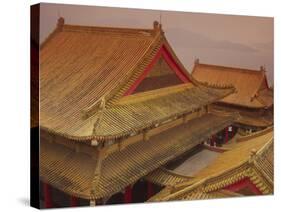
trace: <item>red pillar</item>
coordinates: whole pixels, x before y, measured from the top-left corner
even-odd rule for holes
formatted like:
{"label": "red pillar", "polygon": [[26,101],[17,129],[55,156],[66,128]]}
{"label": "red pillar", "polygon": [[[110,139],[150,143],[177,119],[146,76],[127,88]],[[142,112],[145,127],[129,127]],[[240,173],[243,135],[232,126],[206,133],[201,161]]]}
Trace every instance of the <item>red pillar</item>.
{"label": "red pillar", "polygon": [[51,189],[50,185],[49,185],[46,183],[43,184],[44,198],[44,204],[45,208],[52,208],[52,202],[51,193]]}
{"label": "red pillar", "polygon": [[153,184],[149,182],[147,182],[147,199],[148,199],[153,196],[154,193],[153,188]]}
{"label": "red pillar", "polygon": [[124,199],[124,203],[131,203],[132,201],[132,189],[130,185],[126,187],[125,190]]}
{"label": "red pillar", "polygon": [[214,134],[211,138],[210,146],[214,146],[215,140],[215,138]]}
{"label": "red pillar", "polygon": [[226,127],[225,130],[225,143],[228,143],[228,127]]}
{"label": "red pillar", "polygon": [[75,207],[78,206],[78,201],[77,197],[73,196],[71,196],[70,199],[70,205],[71,207]]}
{"label": "red pillar", "polygon": [[233,131],[233,126],[229,126],[228,130],[229,128],[229,132],[231,138],[232,138],[234,134]]}

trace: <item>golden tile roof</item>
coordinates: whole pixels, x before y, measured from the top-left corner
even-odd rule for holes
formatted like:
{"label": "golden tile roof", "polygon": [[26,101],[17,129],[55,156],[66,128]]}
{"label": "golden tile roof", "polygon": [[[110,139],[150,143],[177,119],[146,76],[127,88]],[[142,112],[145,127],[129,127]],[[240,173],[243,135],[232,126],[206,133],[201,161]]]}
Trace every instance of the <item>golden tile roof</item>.
{"label": "golden tile roof", "polygon": [[[92,139],[94,138],[98,140],[113,139],[124,137],[141,132],[145,129],[152,128],[164,122],[194,111],[199,108],[217,100],[233,92],[233,89],[210,88],[202,86],[195,86],[189,83],[188,83],[141,93],[123,97],[117,101],[111,107],[102,109],[96,109],[90,117],[72,122],[72,120],[65,120],[67,124],[56,125],[61,122],[50,120],[49,125],[53,130],[62,135],[71,139],[84,140]],[[45,120],[42,124],[48,124]]]}
{"label": "golden tile roof", "polygon": [[273,125],[273,114],[269,112],[265,114],[262,114],[258,112],[253,110],[249,111],[248,110],[244,110],[241,108],[233,108],[220,105],[212,105],[212,110],[215,111],[221,111],[238,113],[239,115],[239,119],[237,119],[236,123],[249,126],[262,127],[269,127]]}
{"label": "golden tile roof", "polygon": [[44,182],[49,182],[52,186],[72,195],[83,198],[88,199],[92,181],[94,176],[94,173],[97,162],[97,158],[90,157],[90,156],[84,153],[78,153],[61,145],[47,142],[40,142],[40,179]]}
{"label": "golden tile roof", "polygon": [[[137,104],[119,105],[119,100],[133,84],[144,71],[156,55],[160,48],[164,45],[177,63],[177,64],[185,73],[186,77],[190,79],[189,84],[196,86],[198,85],[189,74],[176,56],[166,39],[160,25],[156,23],[153,29],[135,29],[77,26],[64,24],[64,20],[60,18],[56,29],[46,40],[41,46],[40,57],[40,127],[50,132],[64,136],[73,139],[79,140],[92,138],[94,124],[98,126],[100,121],[96,122],[99,113],[95,109],[100,101],[104,101],[106,111],[104,112],[102,124],[105,130],[97,130],[97,137],[112,136],[118,136],[122,135],[129,130],[128,128],[123,130],[122,127],[131,126],[131,131],[135,131],[132,126],[142,127],[147,126],[158,119],[164,119],[173,114],[183,112],[182,109],[178,112],[179,105],[172,111],[165,110],[170,103],[162,98],[151,100]],[[198,106],[211,101],[225,95],[225,91],[210,90],[213,88],[205,89],[205,94],[202,89],[195,88],[188,91],[184,91],[174,97],[167,97],[171,100],[184,96],[189,92],[189,96],[194,92],[200,96],[193,101],[198,103]],[[160,111],[148,121],[141,118],[147,118],[147,111],[143,111],[150,106],[144,104],[152,101],[160,103],[164,112]],[[156,105],[153,111],[159,110],[160,105]],[[118,103],[114,108],[110,109],[117,101]],[[143,120],[136,120],[137,115]],[[187,102],[186,100],[182,105],[186,106]],[[117,121],[119,125],[113,126]],[[193,102],[191,107],[196,107]],[[136,108],[140,105],[140,109]]]}
{"label": "golden tile roof", "polygon": [[69,194],[88,199],[96,199],[109,196],[120,191],[131,184],[188,150],[202,142],[210,136],[224,128],[233,122],[236,117],[230,116],[219,116],[208,113],[199,118],[191,120],[185,124],[175,127],[153,136],[147,141],[142,141],[129,145],[125,149],[109,154],[101,163],[100,175],[96,179],[95,172],[97,162],[92,156],[68,150],[64,147],[60,147],[59,144],[44,144],[41,146],[40,163],[40,176],[42,180]]}
{"label": "golden tile roof", "polygon": [[156,170],[148,174],[148,175],[144,178],[150,182],[163,186],[173,186],[178,183],[181,183],[191,179],[191,177],[186,176],[178,174],[167,169],[163,167],[161,167]]}
{"label": "golden tile roof", "polygon": [[249,137],[250,140],[239,143],[229,151],[224,152],[220,156],[216,158],[216,160],[207,167],[204,169],[200,171],[194,176],[197,180],[205,178],[214,175],[216,175],[234,167],[238,166],[245,161],[247,161],[251,152],[251,150],[255,149],[258,150],[260,149],[266,144],[273,139],[273,131],[271,130],[265,134],[258,136],[253,137]]}
{"label": "golden tile roof", "polygon": [[55,130],[59,130],[66,125],[79,122],[81,126],[81,111],[90,106],[104,95],[108,99],[110,95],[120,90],[132,77],[135,78],[138,76],[133,76],[135,72],[139,72],[144,69],[144,63],[148,63],[147,58],[152,58],[155,54],[161,43],[160,34],[156,33],[152,30],[141,30],[94,27],[63,25],[56,29],[54,33],[43,43],[40,53],[40,118],[41,126]]}
{"label": "golden tile roof", "polygon": [[254,108],[264,108],[272,106],[273,102],[273,98],[272,93],[268,87],[266,75],[264,69],[260,70],[261,71],[236,68],[205,64],[203,64],[196,62],[193,69],[192,76],[197,80],[201,82],[205,82],[211,84],[231,84],[235,87],[237,92],[222,99],[221,102],[231,104],[247,107]]}
{"label": "golden tile roof", "polygon": [[[179,198],[180,197],[171,200],[197,200],[214,199],[232,197],[238,197],[243,195],[240,195],[240,194],[221,189],[221,190],[214,191],[210,192],[204,192],[200,189],[198,189],[198,185],[193,185],[195,186],[190,187],[188,192],[187,192]],[[167,189],[163,189],[152,197],[149,201],[151,202],[154,201],[162,201],[163,197],[171,195],[171,191]]]}
{"label": "golden tile roof", "polygon": [[227,186],[246,178],[249,178],[254,185],[264,194],[273,194],[273,128],[269,128],[265,130],[249,136],[242,141],[237,143],[237,145],[230,150],[223,153],[212,163],[204,169],[195,174],[193,178],[188,181],[164,188],[161,192],[150,199],[149,201],[160,201],[184,199],[194,199],[196,195],[202,196],[203,195],[208,195],[211,193],[219,191]]}

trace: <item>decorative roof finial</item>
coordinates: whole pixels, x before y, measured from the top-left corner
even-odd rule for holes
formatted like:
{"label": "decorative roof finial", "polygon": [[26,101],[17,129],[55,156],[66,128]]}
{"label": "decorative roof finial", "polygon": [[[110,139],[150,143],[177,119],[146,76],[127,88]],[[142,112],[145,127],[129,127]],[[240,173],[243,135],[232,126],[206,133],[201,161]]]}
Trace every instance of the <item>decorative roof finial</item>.
{"label": "decorative roof finial", "polygon": [[265,67],[264,66],[260,66],[260,71],[265,72]]}
{"label": "decorative roof finial", "polygon": [[63,27],[63,26],[65,23],[65,21],[63,17],[60,17],[57,22],[57,27],[59,28]]}
{"label": "decorative roof finial", "polygon": [[98,101],[100,101],[97,114],[97,118],[93,125],[92,135],[95,135],[96,133],[97,128],[101,122],[103,117],[103,113],[105,109],[106,101],[105,96],[104,96]]}
{"label": "decorative roof finial", "polygon": [[195,65],[198,65],[200,61],[199,62],[199,58],[196,58],[194,62]]}
{"label": "decorative roof finial", "polygon": [[160,25],[158,21],[154,21],[153,24],[154,31],[155,30],[159,30],[159,25]]}
{"label": "decorative roof finial", "polygon": [[251,149],[250,153],[250,157],[254,157],[257,153],[257,150],[255,149]]}
{"label": "decorative roof finial", "polygon": [[157,34],[160,33],[158,32],[163,33],[161,23],[160,25],[158,21],[154,21],[153,24],[154,33],[152,34]]}

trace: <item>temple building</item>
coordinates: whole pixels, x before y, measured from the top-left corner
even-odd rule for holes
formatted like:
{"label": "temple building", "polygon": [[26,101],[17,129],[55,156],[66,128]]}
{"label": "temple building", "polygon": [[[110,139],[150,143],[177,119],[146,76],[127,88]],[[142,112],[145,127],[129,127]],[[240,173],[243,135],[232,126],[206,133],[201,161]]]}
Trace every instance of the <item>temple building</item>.
{"label": "temple building", "polygon": [[198,58],[195,62],[192,73],[193,77],[200,82],[217,85],[226,84],[235,86],[236,92],[222,99],[213,105],[213,109],[231,112],[239,112],[240,116],[236,123],[236,127],[249,132],[260,130],[273,125],[273,89],[269,87],[265,68],[261,66],[259,70],[250,70],[246,69],[213,65],[200,63]]}
{"label": "temple building", "polygon": [[[211,110],[210,105],[234,93],[236,89],[232,86],[208,85],[195,81],[179,60],[169,44],[159,23],[155,21],[152,29],[136,29],[66,25],[63,18],[59,18],[56,29],[40,46],[40,175],[40,186],[42,203],[44,208],[86,205],[95,205],[137,202],[145,202],[166,186],[150,180],[155,172],[171,173],[162,167],[167,164],[178,161],[185,155],[200,149],[204,143],[222,130],[227,129],[239,118],[238,113]],[[177,178],[177,173],[174,177],[182,182],[182,177]]]}
{"label": "temple building", "polygon": [[273,176],[273,128],[271,127],[266,129],[240,138],[230,147],[216,151],[203,147],[201,151],[190,157],[188,157],[175,164],[169,164],[151,173],[147,176],[147,180],[156,184],[166,186],[161,191],[149,199],[150,202],[159,201],[184,200],[191,200],[246,196],[253,195],[266,195],[273,194],[274,189]]}

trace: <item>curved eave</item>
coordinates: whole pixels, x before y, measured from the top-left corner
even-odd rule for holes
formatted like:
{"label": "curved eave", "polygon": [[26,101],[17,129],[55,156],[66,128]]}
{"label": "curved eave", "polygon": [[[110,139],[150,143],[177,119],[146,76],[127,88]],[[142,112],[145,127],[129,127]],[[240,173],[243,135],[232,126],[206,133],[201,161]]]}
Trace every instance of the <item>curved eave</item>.
{"label": "curved eave", "polygon": [[[67,133],[54,130],[49,128],[45,126],[39,126],[44,130],[45,130],[50,133],[65,137],[72,140],[81,141],[85,141],[85,142],[93,140],[102,141],[130,137],[128,136],[140,134],[141,133],[145,130],[149,130],[157,127],[163,124],[165,124],[176,119],[179,119],[186,114],[193,112],[200,108],[204,106],[212,103],[218,100],[218,99],[228,95],[232,93],[234,89],[229,89],[227,90],[222,90],[225,92],[222,94],[218,95],[214,98],[210,100],[206,100],[201,104],[195,106],[197,107],[191,107],[185,110],[183,110],[179,112],[175,112],[168,114],[168,115],[158,119],[154,120],[152,118],[151,122],[143,124],[142,126],[137,128],[138,129],[133,128],[129,128],[128,130],[113,134],[98,134],[81,136],[73,135]],[[203,87],[202,89],[208,89],[207,87]],[[209,91],[205,90],[207,91],[201,91],[206,93]],[[114,108],[114,106],[111,107]]]}
{"label": "curved eave", "polygon": [[248,117],[246,117],[240,116],[240,118],[235,122],[238,124],[240,124],[245,126],[254,127],[260,127],[264,128],[273,126],[273,121],[268,121],[262,119],[260,121],[259,118],[256,118],[256,121],[254,117],[253,120],[249,120]]}
{"label": "curved eave", "polygon": [[267,106],[263,105],[257,106],[246,105],[244,104],[234,103],[222,100],[220,100],[217,102],[229,105],[234,106],[242,107],[250,109],[266,109],[272,106],[273,105]]}
{"label": "curved eave", "polygon": [[149,174],[145,177],[146,180],[155,184],[157,184],[161,186],[172,186],[178,183],[180,183],[188,181],[192,179],[192,177],[189,177],[184,175],[178,174],[170,170],[168,170],[162,167],[161,167]]}
{"label": "curved eave", "polygon": [[[119,85],[108,93],[105,97],[106,104],[106,108],[114,107],[115,103],[121,98],[122,98],[127,91],[133,84],[147,66],[155,56],[161,48],[164,48],[171,56],[174,62],[177,66],[179,70],[190,82],[196,86],[199,86],[197,82],[193,78],[187,71],[181,63],[165,38],[164,33],[160,30],[155,30],[153,36],[153,41],[151,45],[140,59],[138,63],[134,66],[134,70],[127,76],[124,79]],[[160,124],[165,121],[176,116],[180,116],[190,112],[193,110],[187,110],[180,113],[175,113],[163,118],[153,122],[147,124],[137,129],[131,129],[127,131],[113,134],[94,134],[94,135],[86,133],[80,136],[78,132],[75,134],[64,129],[58,130],[54,127],[50,126],[51,125],[47,126],[43,123],[40,127],[48,132],[62,136],[72,140],[83,141],[87,141],[95,139],[100,141],[105,140],[122,138],[130,136],[132,134],[141,133],[144,129],[148,129],[152,128],[156,125]],[[214,100],[206,102],[205,105],[209,104],[222,98],[228,95],[233,92],[233,90],[229,90],[228,94],[222,95]],[[58,30],[62,30],[65,27],[72,27],[66,25],[60,28],[58,27],[54,33],[55,34]],[[52,38],[55,35],[51,35],[46,41]],[[192,109],[196,109],[203,105],[201,105]]]}
{"label": "curved eave", "polygon": [[[167,187],[150,199],[149,201],[163,201],[184,199],[184,197],[188,197],[192,192],[206,193],[218,191],[227,187],[228,186],[238,182],[245,179],[249,179],[251,183],[253,183],[262,194],[271,194],[273,191],[273,137],[269,136],[268,139],[264,143],[254,155],[250,155],[247,159],[241,161],[236,165],[224,170],[218,172],[202,178],[198,177],[193,180],[174,185],[173,187]],[[259,139],[259,136],[267,135],[271,135],[272,127],[267,129],[259,132],[249,136],[247,136],[247,141],[245,142],[250,142],[257,138]]]}

